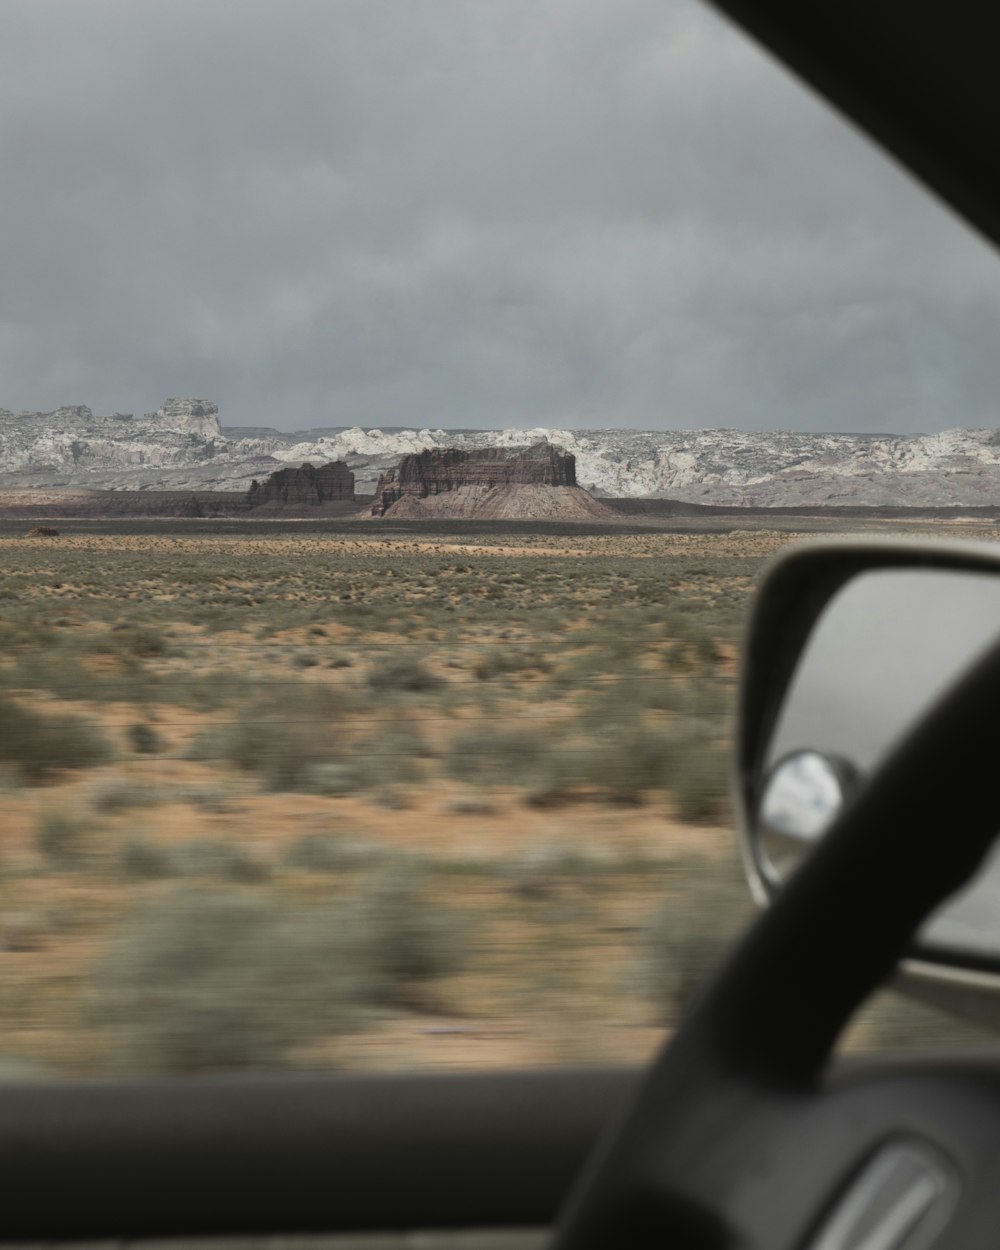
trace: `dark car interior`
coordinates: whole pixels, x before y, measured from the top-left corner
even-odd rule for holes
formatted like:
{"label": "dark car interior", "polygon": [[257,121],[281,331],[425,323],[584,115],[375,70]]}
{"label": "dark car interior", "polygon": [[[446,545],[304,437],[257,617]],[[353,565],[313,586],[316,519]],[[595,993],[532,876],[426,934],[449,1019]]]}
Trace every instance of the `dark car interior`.
{"label": "dark car interior", "polygon": [[[17,1243],[318,1236],[340,1245],[545,1245],[552,1229],[559,1250],[605,1247],[904,1247],[993,1245],[1000,1222],[1000,1066],[993,1060],[878,1062],[829,1073],[831,1048],[852,1013],[909,952],[913,932],[932,908],[975,871],[1000,824],[992,723],[1000,674],[1000,651],[993,650],[905,740],[730,957],[649,1072],[598,1069],[443,1076],[272,1076],[43,1083],[19,1080],[0,1087],[1,1238]],[[994,166],[1000,102],[995,69],[996,8],[969,0],[934,6],[924,0],[802,4],[786,0],[720,0],[723,10],[988,238],[1000,243],[1000,196]],[[832,587],[806,559],[787,561],[766,588],[745,649],[739,767],[741,784],[752,788],[762,743],[803,640]]]}

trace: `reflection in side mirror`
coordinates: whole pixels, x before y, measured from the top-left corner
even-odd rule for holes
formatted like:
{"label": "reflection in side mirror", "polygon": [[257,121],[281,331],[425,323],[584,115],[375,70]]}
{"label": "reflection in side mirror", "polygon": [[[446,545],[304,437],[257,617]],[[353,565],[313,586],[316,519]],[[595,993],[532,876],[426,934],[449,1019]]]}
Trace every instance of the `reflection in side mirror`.
{"label": "reflection in side mirror", "polygon": [[804,750],[787,755],[773,767],[764,785],[757,826],[757,851],[762,872],[774,887],[783,884],[802,860],[810,845],[819,839],[838,815],[858,783],[857,773],[847,761],[810,750]]}
{"label": "reflection in side mirror", "polygon": [[[745,848],[759,898],[775,893],[890,751],[1000,636],[1000,568],[950,566],[947,555],[921,563],[874,551],[869,563],[846,577],[830,577],[834,588],[803,642],[774,639],[775,654],[784,646],[792,646],[792,670],[776,710],[760,729],[765,741],[748,739],[753,766],[744,776]],[[918,949],[952,961],[970,955],[1000,964],[1000,854],[994,852],[978,879],[932,916],[918,935]],[[787,589],[781,611],[789,613]],[[788,617],[783,616],[776,627],[779,635]]]}

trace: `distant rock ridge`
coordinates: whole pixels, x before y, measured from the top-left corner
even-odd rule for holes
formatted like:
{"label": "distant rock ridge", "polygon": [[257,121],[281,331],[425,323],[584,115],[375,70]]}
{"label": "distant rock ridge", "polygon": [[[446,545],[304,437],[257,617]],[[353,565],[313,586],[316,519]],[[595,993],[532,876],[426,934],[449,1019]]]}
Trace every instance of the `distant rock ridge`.
{"label": "distant rock ridge", "polygon": [[141,472],[154,468],[188,464],[213,458],[227,445],[219,424],[217,405],[204,400],[170,398],[157,411],[137,417],[127,412],[98,417],[85,405],[64,406],[50,412],[11,412],[0,408],[0,472],[43,475],[56,481],[44,484],[76,484],[112,465],[118,470]]}
{"label": "distant rock ridge", "polygon": [[61,426],[78,426],[85,431],[107,424],[122,434],[121,426],[126,422],[137,427],[149,425],[170,433],[191,433],[206,437],[223,437],[218,417],[218,406],[208,401],[191,398],[167,398],[157,411],[144,414],[137,419],[134,414],[117,412],[105,417],[98,417],[87,405],[67,405],[48,412],[23,411],[18,413],[0,408],[0,424],[6,429],[13,429],[19,424]]}
{"label": "distant rock ridge", "polygon": [[317,467],[307,462],[297,468],[287,468],[274,471],[264,482],[253,481],[247,494],[247,502],[252,509],[269,504],[300,506],[319,506],[331,502],[354,501],[354,475],[342,460]]}
{"label": "distant rock ridge", "polygon": [[212,438],[222,438],[218,407],[213,402],[191,398],[167,398],[156,412],[145,414],[143,420],[150,422],[181,432],[195,433]]}
{"label": "distant rock ridge", "polygon": [[466,488],[488,491],[498,487],[515,485],[553,487],[576,487],[575,457],[542,440],[529,446],[467,450],[452,448],[428,450],[403,456],[398,466],[383,473],[377,483],[372,515],[383,516],[403,498],[427,498]]}
{"label": "distant rock ridge", "polygon": [[85,405],[66,406],[47,413],[15,413],[0,409],[0,489],[51,488],[247,493],[252,483],[286,467],[342,461],[355,476],[356,493],[372,494],[380,476],[397,466],[401,457],[431,452],[515,451],[540,442],[573,455],[577,482],[594,494],[631,499],[671,499],[714,506],[759,507],[829,506],[912,507],[996,506],[1000,503],[1000,430],[954,429],[932,434],[805,433],[792,431],[748,432],[734,429],[656,430],[552,428],[448,431],[420,426],[385,429],[338,426],[286,432],[260,427],[220,426],[217,406],[203,399],[167,399],[154,414],[97,416]]}

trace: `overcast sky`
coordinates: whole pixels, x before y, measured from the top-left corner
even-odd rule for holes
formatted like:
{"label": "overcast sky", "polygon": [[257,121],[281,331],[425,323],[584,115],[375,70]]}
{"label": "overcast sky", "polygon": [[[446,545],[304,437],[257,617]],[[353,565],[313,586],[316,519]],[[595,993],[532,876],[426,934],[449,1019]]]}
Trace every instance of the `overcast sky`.
{"label": "overcast sky", "polygon": [[0,407],[37,410],[84,402],[99,412],[152,410],[167,396],[196,395],[219,403],[225,424],[470,426],[914,430],[1000,424],[1000,259],[722,19],[692,0],[2,0],[0,17]]}

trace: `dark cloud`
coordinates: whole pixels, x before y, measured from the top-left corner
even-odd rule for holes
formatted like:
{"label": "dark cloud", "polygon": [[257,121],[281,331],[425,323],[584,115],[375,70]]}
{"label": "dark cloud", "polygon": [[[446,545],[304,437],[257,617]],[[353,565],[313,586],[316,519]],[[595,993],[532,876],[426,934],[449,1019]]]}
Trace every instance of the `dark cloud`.
{"label": "dark cloud", "polygon": [[85,401],[100,411],[149,409],[170,393],[214,397],[230,423],[487,426],[531,425],[921,430],[995,423],[1000,269],[992,252],[709,10],[684,0],[143,0],[5,0],[0,48],[0,406],[38,408]]}

